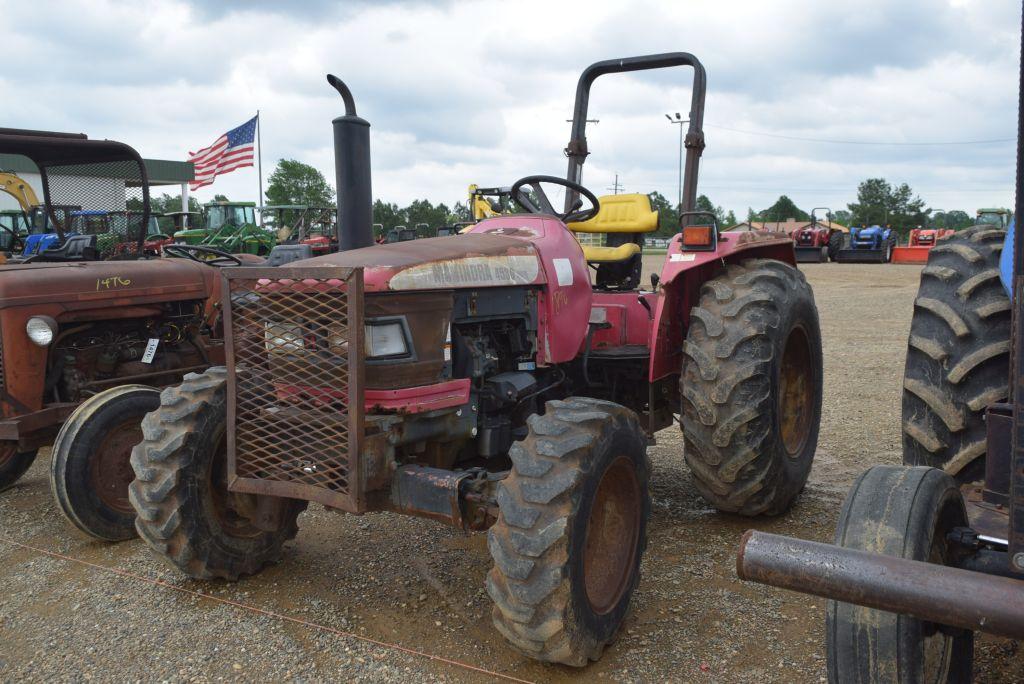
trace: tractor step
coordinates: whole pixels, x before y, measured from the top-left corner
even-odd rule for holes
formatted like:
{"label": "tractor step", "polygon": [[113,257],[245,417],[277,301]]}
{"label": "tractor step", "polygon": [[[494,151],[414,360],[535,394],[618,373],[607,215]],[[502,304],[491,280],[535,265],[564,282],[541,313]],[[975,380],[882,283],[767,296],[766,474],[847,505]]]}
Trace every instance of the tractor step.
{"label": "tractor step", "polygon": [[891,262],[895,264],[927,264],[928,256],[932,246],[901,246],[893,249]]}
{"label": "tractor step", "polygon": [[836,260],[841,263],[886,263],[886,249],[856,249],[848,248],[837,251]]}
{"label": "tractor step", "polygon": [[814,247],[802,246],[796,245],[795,250],[796,261],[799,263],[820,263],[828,261],[827,247]]}

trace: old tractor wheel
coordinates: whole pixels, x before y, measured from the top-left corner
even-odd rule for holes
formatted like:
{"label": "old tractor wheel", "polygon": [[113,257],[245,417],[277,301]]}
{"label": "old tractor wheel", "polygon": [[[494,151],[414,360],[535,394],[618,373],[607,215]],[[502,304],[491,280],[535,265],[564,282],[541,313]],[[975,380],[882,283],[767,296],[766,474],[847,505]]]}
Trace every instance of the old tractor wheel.
{"label": "old tractor wheel", "polygon": [[518,649],[539,660],[580,667],[597,658],[619,630],[639,579],[640,562],[646,543],[646,526],[651,510],[647,487],[650,469],[646,454],[646,437],[635,414],[619,404],[582,397],[546,403],[546,414],[529,418],[529,435],[510,449],[513,468],[498,490],[499,518],[488,534],[488,545],[495,563],[487,579],[487,590],[494,601],[493,620],[497,629]]}
{"label": "old tractor wheel", "polygon": [[829,261],[834,262],[838,260],[838,252],[845,247],[845,234],[837,230],[830,235],[828,243],[827,250]]}
{"label": "old tractor wheel", "polygon": [[11,487],[26,473],[36,458],[37,450],[19,451],[16,442],[0,442],[0,492]]}
{"label": "old tractor wheel", "polygon": [[303,501],[230,492],[227,487],[226,432],[226,369],[216,366],[201,374],[188,373],[179,386],[163,390],[159,408],[145,417],[142,423],[143,439],[132,452],[131,462],[136,478],[128,492],[137,515],[136,526],[141,537],[159,554],[192,578],[200,579],[221,578],[231,580],[256,572],[281,556],[284,543],[297,534],[297,517],[307,504]]}
{"label": "old tractor wheel", "polygon": [[930,250],[927,264],[922,273],[912,319],[905,366],[902,404],[903,460],[906,465],[925,465],[943,469],[963,483],[983,478],[986,443],[985,409],[990,404],[1005,400],[1009,395],[1011,304],[999,280],[999,260],[1006,230],[991,226],[976,226],[943,240]]}
{"label": "old tractor wheel", "polygon": [[[836,530],[835,543],[843,547],[919,561],[947,564],[950,552],[946,536],[953,528],[967,525],[966,511],[957,483],[942,471],[930,467],[873,466],[859,477],[843,504]],[[837,684],[899,681],[935,684],[970,681],[972,672],[973,632],[925,622],[903,615],[829,600],[826,615],[826,642],[829,681]]]}
{"label": "old tractor wheel", "polygon": [[50,472],[51,489],[60,509],[69,521],[88,535],[107,541],[120,541],[136,537],[135,513],[129,501],[128,488],[134,477],[130,462],[132,448],[142,440],[141,423],[145,415],[160,406],[160,390],[143,385],[128,385],[110,389],[92,397],[80,405],[63,425],[54,444]]}
{"label": "old tractor wheel", "polygon": [[822,402],[822,355],[818,316],[811,288],[797,268],[779,261],[758,259],[728,266],[724,273],[703,284],[699,305],[692,309],[690,328],[684,346],[684,360],[680,381],[684,454],[701,495],[719,510],[744,515],[779,514],[785,511],[803,489],[809,474],[817,442]]}

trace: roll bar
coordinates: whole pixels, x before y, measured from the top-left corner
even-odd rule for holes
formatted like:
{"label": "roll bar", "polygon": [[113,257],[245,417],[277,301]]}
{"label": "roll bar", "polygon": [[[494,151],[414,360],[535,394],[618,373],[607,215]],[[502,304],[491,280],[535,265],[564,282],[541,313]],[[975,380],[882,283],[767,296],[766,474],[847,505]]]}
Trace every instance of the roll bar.
{"label": "roll bar", "polygon": [[[594,63],[585,69],[579,79],[576,92],[571,137],[564,153],[568,158],[567,181],[581,183],[582,167],[588,154],[585,132],[591,84],[599,77],[606,74],[658,69],[679,66],[691,66],[694,72],[688,131],[685,138],[686,154],[681,211],[691,211],[695,209],[699,160],[705,145],[703,130],[703,120],[706,86],[706,73],[702,64],[694,55],[684,52],[667,53],[608,60]],[[565,212],[571,211],[578,199],[578,193],[568,190],[565,199]]]}

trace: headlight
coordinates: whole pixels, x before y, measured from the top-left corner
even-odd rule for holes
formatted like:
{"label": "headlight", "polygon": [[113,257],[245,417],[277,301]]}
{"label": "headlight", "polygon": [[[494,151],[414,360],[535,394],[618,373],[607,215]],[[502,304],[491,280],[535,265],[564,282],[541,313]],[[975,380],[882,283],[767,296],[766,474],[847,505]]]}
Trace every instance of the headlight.
{"label": "headlight", "polygon": [[302,327],[298,326],[272,323],[264,323],[265,329],[265,347],[269,353],[292,353],[304,350]]}
{"label": "headlight", "polygon": [[366,320],[365,329],[366,358],[376,358],[407,355],[409,351],[404,332],[404,326],[398,321],[383,323],[376,323]]}
{"label": "headlight", "polygon": [[38,346],[45,347],[52,343],[58,329],[57,323],[54,319],[47,316],[37,316],[29,319],[26,324],[26,332],[30,340]]}

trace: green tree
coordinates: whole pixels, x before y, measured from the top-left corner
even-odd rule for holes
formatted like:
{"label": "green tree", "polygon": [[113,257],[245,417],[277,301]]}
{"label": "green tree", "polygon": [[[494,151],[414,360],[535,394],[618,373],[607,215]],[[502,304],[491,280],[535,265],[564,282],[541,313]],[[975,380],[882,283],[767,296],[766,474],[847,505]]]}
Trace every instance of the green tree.
{"label": "green tree", "polygon": [[852,217],[851,213],[847,210],[843,209],[841,210],[833,211],[832,218],[833,221],[842,225],[849,227]]}
{"label": "green tree", "polygon": [[659,218],[659,226],[655,235],[664,237],[667,236],[672,236],[679,232],[679,220],[678,213],[669,201],[660,193],[656,191],[649,194],[652,209],[658,212]]}
{"label": "green tree", "polygon": [[872,178],[861,182],[858,187],[857,202],[847,205],[851,215],[851,222],[855,225],[886,224],[892,227],[900,234],[905,236],[911,228],[925,223],[927,213],[924,209],[925,202],[915,195],[909,185],[905,183],[895,186],[880,178]]}
{"label": "green tree", "polygon": [[230,201],[225,195],[219,194],[215,194],[213,200],[215,202],[226,202]]}
{"label": "green tree", "polygon": [[705,195],[702,194],[698,196],[696,203],[696,210],[701,211],[705,211],[713,213],[716,217],[720,228],[724,229],[735,225],[737,221],[735,215],[732,211],[726,212],[721,206],[717,206]]}
{"label": "green tree", "polygon": [[297,205],[320,206],[333,204],[335,194],[333,189],[320,171],[313,167],[293,159],[280,159],[269,178],[269,184],[266,191],[266,201],[272,205]]}
{"label": "green tree", "polygon": [[759,212],[756,220],[771,222],[783,222],[793,218],[798,221],[808,221],[810,217],[808,213],[798,208],[792,200],[787,195],[781,195],[775,203],[770,207]]}
{"label": "green tree", "polygon": [[394,203],[386,203],[379,199],[374,202],[373,209],[373,223],[380,224],[385,232],[393,228],[398,225],[407,225],[407,219],[403,211]]}
{"label": "green tree", "polygon": [[946,229],[961,230],[973,225],[973,219],[967,212],[960,210],[954,210],[947,212],[937,212],[932,215],[928,226],[932,227]]}

